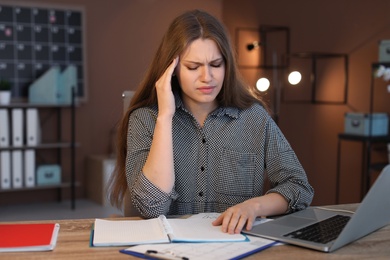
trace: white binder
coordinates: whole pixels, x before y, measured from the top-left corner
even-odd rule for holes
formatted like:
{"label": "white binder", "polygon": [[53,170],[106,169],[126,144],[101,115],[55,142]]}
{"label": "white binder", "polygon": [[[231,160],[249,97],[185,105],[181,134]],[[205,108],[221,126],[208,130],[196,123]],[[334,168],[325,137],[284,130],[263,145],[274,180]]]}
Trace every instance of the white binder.
{"label": "white binder", "polygon": [[22,108],[14,108],[11,110],[12,128],[12,145],[18,147],[22,146],[23,144],[23,112]]}
{"label": "white binder", "polygon": [[0,109],[0,147],[5,147],[9,146],[10,141],[9,130],[9,123],[8,110],[6,109]]}
{"label": "white binder", "polygon": [[26,187],[31,187],[35,186],[35,173],[36,169],[35,164],[35,150],[31,149],[26,149],[24,152],[24,183]]}
{"label": "white binder", "polygon": [[20,150],[15,150],[11,152],[12,160],[11,175],[12,173],[12,187],[15,188],[19,188],[23,187],[23,160],[22,151]]}
{"label": "white binder", "polygon": [[35,146],[39,144],[40,142],[41,135],[39,117],[38,109],[36,108],[29,108],[27,109],[26,110],[26,144],[29,146]]}
{"label": "white binder", "polygon": [[1,177],[0,188],[3,189],[10,189],[11,187],[11,160],[10,151],[0,151],[0,179]]}

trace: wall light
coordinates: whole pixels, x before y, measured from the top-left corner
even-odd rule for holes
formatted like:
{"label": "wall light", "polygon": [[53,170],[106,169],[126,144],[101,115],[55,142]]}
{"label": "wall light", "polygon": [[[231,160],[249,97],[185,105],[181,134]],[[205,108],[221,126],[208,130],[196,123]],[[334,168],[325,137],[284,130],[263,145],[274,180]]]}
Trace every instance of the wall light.
{"label": "wall light", "polygon": [[288,76],[288,82],[292,85],[296,85],[301,82],[302,77],[301,73],[297,71],[295,71],[291,72]]}
{"label": "wall light", "polygon": [[258,48],[263,44],[257,41],[255,41],[249,44],[247,44],[247,50],[250,51],[254,49]]}
{"label": "wall light", "polygon": [[263,92],[267,91],[270,85],[270,81],[266,78],[262,78],[258,79],[256,83],[256,87],[259,91]]}

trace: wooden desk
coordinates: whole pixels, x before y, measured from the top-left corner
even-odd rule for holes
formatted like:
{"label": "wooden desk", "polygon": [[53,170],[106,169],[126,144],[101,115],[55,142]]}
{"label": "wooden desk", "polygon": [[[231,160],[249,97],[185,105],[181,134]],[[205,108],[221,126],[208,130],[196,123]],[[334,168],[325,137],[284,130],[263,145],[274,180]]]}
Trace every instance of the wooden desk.
{"label": "wooden desk", "polygon": [[[39,221],[37,222],[58,222],[61,226],[56,247],[54,251],[44,252],[3,253],[0,253],[0,259],[11,259],[15,260],[24,259],[62,259],[66,260],[91,259],[95,260],[102,259],[140,259],[117,252],[125,247],[89,247],[89,242],[91,226],[95,219],[79,219],[77,220]],[[289,245],[275,246],[250,256],[245,259],[347,259],[389,259],[390,253],[390,225],[381,229],[332,253],[324,253]],[[327,206],[330,208],[356,210],[357,204]],[[30,221],[32,223],[38,221]]]}

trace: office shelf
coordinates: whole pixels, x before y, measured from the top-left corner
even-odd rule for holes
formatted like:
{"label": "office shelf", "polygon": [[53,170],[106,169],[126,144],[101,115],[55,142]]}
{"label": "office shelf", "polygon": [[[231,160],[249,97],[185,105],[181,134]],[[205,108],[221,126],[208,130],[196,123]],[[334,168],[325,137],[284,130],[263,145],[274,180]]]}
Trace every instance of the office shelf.
{"label": "office shelf", "polygon": [[[45,185],[30,187],[15,188],[7,189],[2,189],[1,192],[4,193],[8,193],[24,191],[46,190],[51,189],[56,189],[71,188],[72,184],[71,182],[64,182],[59,184],[53,185]],[[75,185],[75,186],[79,186],[80,184],[76,182]]]}
{"label": "office shelf", "polygon": [[[8,147],[0,147],[0,151],[5,150],[16,150],[35,149],[35,150],[42,149],[46,149],[65,148],[71,148],[72,146],[73,145],[69,142],[61,142],[59,143],[42,143],[38,145],[34,146],[20,146],[16,147],[12,146]],[[77,143],[73,144],[77,147],[81,146]]]}
{"label": "office shelf", "polygon": [[[55,140],[51,141],[43,141],[36,145],[26,145],[15,147],[14,146],[0,147],[0,151],[8,151],[32,149],[36,151],[36,165],[38,157],[44,157],[45,164],[51,164],[52,163],[60,165],[62,169],[64,168],[63,155],[64,157],[63,150],[69,150],[69,163],[70,169],[65,172],[64,170],[61,171],[61,183],[54,185],[36,185],[32,187],[27,187],[2,189],[0,186],[0,193],[8,193],[44,190],[57,189],[59,194],[58,198],[61,200],[61,194],[63,189],[71,189],[71,208],[75,210],[75,189],[77,184],[76,182],[75,159],[75,150],[79,145],[75,140],[75,110],[76,106],[75,97],[76,97],[74,88],[72,91],[72,100],[70,104],[33,104],[25,102],[17,102],[6,105],[0,105],[0,109],[8,109],[9,112],[14,108],[20,108],[24,109],[31,108],[36,108],[41,116],[43,110],[48,111],[49,117],[44,120],[39,121],[40,126],[43,130],[47,119],[53,118],[51,122],[56,122],[55,128],[53,133]],[[69,127],[70,133],[69,140],[64,141],[62,135],[63,125],[62,118],[64,110],[67,110],[70,109],[70,124],[65,127]],[[54,154],[48,154],[44,150],[54,151]],[[51,157],[48,161],[46,157]]]}

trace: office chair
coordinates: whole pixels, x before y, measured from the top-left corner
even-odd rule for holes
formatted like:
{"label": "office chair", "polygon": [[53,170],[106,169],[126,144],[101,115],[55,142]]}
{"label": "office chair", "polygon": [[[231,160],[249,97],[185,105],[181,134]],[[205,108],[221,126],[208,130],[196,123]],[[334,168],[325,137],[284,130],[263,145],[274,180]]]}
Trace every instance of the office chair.
{"label": "office chair", "polygon": [[129,106],[131,100],[134,94],[134,92],[135,91],[127,90],[122,93],[123,105],[123,112],[124,114],[127,110]]}

